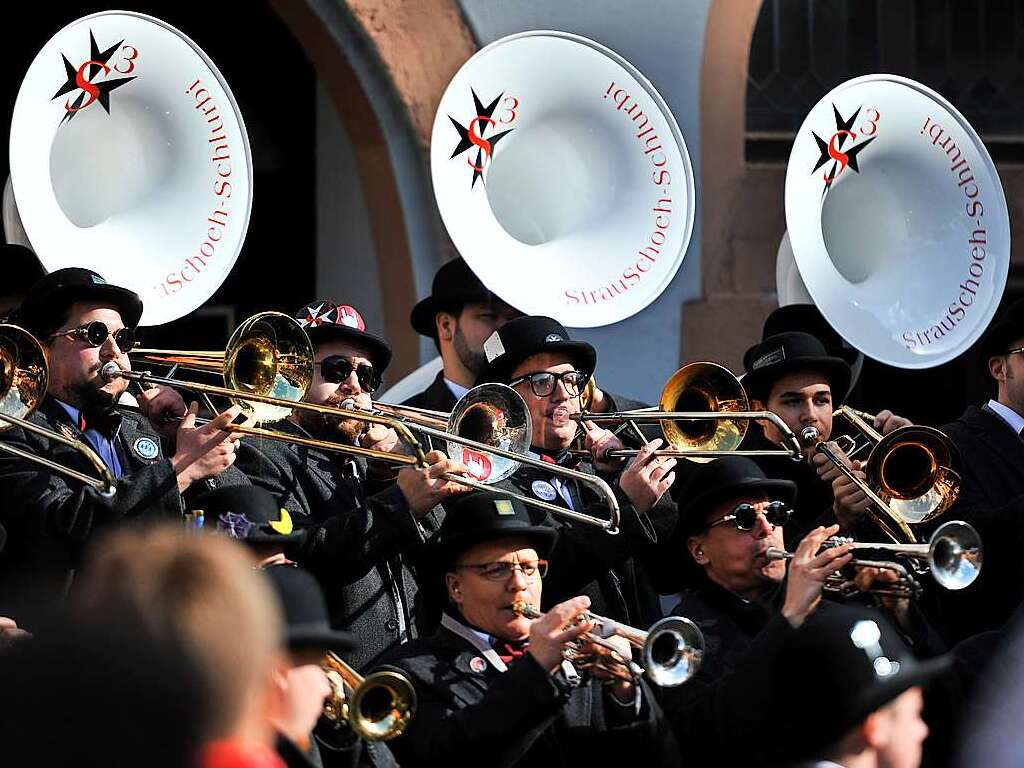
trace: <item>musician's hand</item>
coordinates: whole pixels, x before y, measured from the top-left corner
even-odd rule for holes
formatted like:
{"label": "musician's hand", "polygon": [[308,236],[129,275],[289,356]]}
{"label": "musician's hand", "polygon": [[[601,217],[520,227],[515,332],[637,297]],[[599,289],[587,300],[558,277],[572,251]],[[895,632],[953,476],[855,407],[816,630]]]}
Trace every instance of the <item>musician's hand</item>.
{"label": "musician's hand", "polygon": [[177,390],[171,387],[152,384],[142,384],[143,392],[136,397],[141,412],[161,434],[166,439],[171,442],[175,440],[180,418],[184,417],[187,410],[184,400]]}
{"label": "musician's hand", "polygon": [[[859,567],[853,580],[859,591],[866,594],[873,588],[883,588],[900,583],[900,576],[891,569],[871,567]],[[910,628],[910,597],[909,593],[905,595],[875,595],[878,606],[887,612],[896,622],[900,626],[905,629]]]}
{"label": "musician's hand", "polygon": [[885,435],[899,428],[912,425],[912,422],[907,418],[894,414],[890,410],[886,409],[878,412],[875,416],[873,425],[875,429]]}
{"label": "musician's hand", "polygon": [[[842,531],[847,532],[852,531],[870,506],[871,502],[861,488],[852,480],[844,475],[840,474],[832,480],[832,490],[834,499],[833,511]],[[866,483],[866,474],[862,468],[862,462],[856,460],[851,463],[851,468],[855,477]]]}
{"label": "musician's hand", "polygon": [[794,553],[794,557],[789,561],[787,585],[782,614],[794,628],[800,627],[816,608],[820,601],[823,586],[826,579],[830,574],[846,565],[852,558],[849,545],[825,549],[818,554],[822,544],[827,538],[836,534],[839,528],[836,524],[827,528],[817,527],[801,540]]}
{"label": "musician's hand", "polygon": [[472,490],[470,487],[445,478],[444,474],[469,475],[468,469],[461,463],[448,458],[440,451],[431,451],[425,455],[428,467],[405,467],[398,473],[397,484],[414,514],[419,518],[425,516],[436,506],[452,496]]}
{"label": "musician's hand", "polygon": [[643,446],[620,476],[618,484],[638,512],[642,513],[647,511],[656,504],[673,483],[675,478],[674,468],[677,460],[671,457],[657,457],[652,454],[663,445],[662,438],[656,438]]}
{"label": "musician's hand", "polygon": [[[631,679],[626,679],[611,672],[596,662],[603,661],[614,668],[618,664],[620,669],[625,670],[623,663],[628,663],[632,658],[632,649],[630,643],[624,638],[617,635],[602,639],[602,644],[583,641],[581,648],[583,653],[593,656],[595,661],[584,666],[594,678],[605,681],[616,681],[610,685],[611,692],[620,703],[627,703],[633,700],[634,694],[634,685]],[[613,651],[607,645],[615,646]]]}
{"label": "musician's hand", "polygon": [[[812,455],[810,460],[820,479],[824,482],[830,484],[838,477],[842,476],[842,473],[831,460],[822,451],[817,451]],[[847,467],[851,466],[851,460],[835,441],[828,441],[827,446],[836,457],[840,458]]]}
{"label": "musician's hand", "polygon": [[554,674],[563,660],[563,650],[565,645],[594,628],[592,622],[584,622],[565,627],[590,606],[590,599],[586,596],[579,596],[559,604],[531,623],[529,634],[529,644],[528,651],[543,668]]}
{"label": "musician's hand", "polygon": [[612,458],[607,456],[607,451],[620,450],[624,448],[624,444],[612,431],[599,427],[592,421],[584,420],[581,425],[585,431],[585,449],[591,453],[593,460],[593,466],[600,472],[612,472],[618,470],[624,462],[624,457]]}
{"label": "musician's hand", "polygon": [[0,616],[0,650],[20,640],[27,639],[32,637],[31,633],[19,628],[15,620],[8,617]]}
{"label": "musician's hand", "polygon": [[183,492],[194,482],[218,475],[232,465],[235,459],[236,444],[240,437],[239,433],[224,430],[241,412],[240,406],[232,406],[206,424],[199,427],[195,425],[198,403],[192,402],[177,429],[175,442],[177,447],[171,459],[177,478],[179,492]]}
{"label": "musician's hand", "polygon": [[386,452],[395,452],[396,446],[399,446],[399,439],[397,433],[391,428],[378,424],[372,424],[367,432],[362,435],[359,442],[361,447]]}

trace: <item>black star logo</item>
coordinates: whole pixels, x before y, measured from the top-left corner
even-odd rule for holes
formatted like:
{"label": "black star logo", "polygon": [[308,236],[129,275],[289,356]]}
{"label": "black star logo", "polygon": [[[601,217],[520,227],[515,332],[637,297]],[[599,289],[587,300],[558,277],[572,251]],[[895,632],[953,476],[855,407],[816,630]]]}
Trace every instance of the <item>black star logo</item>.
{"label": "black star logo", "polygon": [[852,129],[862,107],[860,107],[847,119],[843,118],[834,104],[833,106],[836,129],[827,142],[816,133],[811,131],[820,152],[819,157],[811,173],[815,173],[827,163],[833,163],[824,176],[823,197],[836,177],[848,167],[859,174],[858,154],[878,137],[874,136],[858,144],[852,145],[844,153],[843,148],[848,138],[856,142],[857,135]]}
{"label": "black star logo", "polygon": [[475,162],[467,157],[467,161],[473,170],[471,189],[482,175],[485,161],[489,160],[498,141],[512,132],[513,128],[493,134],[488,138],[484,138],[487,128],[498,125],[492,116],[504,93],[500,93],[490,104],[484,107],[475,91],[471,88],[476,116],[465,127],[449,114],[449,118],[459,135],[459,141],[450,158],[453,159],[474,146],[477,147]]}
{"label": "black star logo", "polygon": [[[66,55],[62,54],[67,80],[51,98],[53,100],[77,90],[81,91],[70,105],[66,105],[66,112],[60,123],[70,121],[82,107],[87,97],[100,103],[106,112],[110,113],[109,97],[110,92],[132,80],[136,76],[109,79],[96,84],[91,81],[99,72],[104,71],[104,67],[115,52],[120,48],[124,41],[122,40],[100,52],[93,33],[90,29],[90,59],[82,65],[88,64],[88,70],[85,74],[85,80],[94,87],[90,93],[80,86],[78,80],[79,69],[73,66]],[[90,106],[91,101],[84,105]]]}

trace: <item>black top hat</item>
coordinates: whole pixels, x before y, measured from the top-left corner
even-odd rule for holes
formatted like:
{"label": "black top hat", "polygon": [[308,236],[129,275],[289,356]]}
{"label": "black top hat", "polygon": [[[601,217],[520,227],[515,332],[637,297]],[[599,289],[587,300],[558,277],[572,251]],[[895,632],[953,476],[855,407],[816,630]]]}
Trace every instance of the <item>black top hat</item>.
{"label": "black top hat", "polygon": [[578,370],[592,375],[596,366],[596,350],[589,343],[571,340],[565,328],[554,319],[542,316],[523,316],[510,321],[490,336],[484,344],[484,350],[488,363],[477,379],[477,384],[494,382],[499,383],[508,383],[514,370],[522,361],[535,354],[545,352],[562,353],[568,356]]}
{"label": "black top hat", "polygon": [[292,544],[301,540],[304,534],[302,530],[295,528],[287,511],[283,509],[270,492],[261,487],[249,485],[237,485],[217,488],[199,495],[191,506],[193,511],[203,511],[203,527],[252,544]]}
{"label": "black top hat", "polygon": [[392,349],[385,340],[365,331],[365,323],[360,313],[350,305],[338,305],[326,300],[317,300],[303,307],[295,313],[294,317],[305,330],[314,346],[325,340],[339,339],[359,345],[367,349],[368,355],[378,374],[382,374],[392,359]]}
{"label": "black top hat", "polygon": [[45,272],[36,255],[28,248],[22,245],[13,243],[0,244],[0,261],[3,265],[4,271],[4,285],[0,290],[4,294],[11,294],[22,293],[44,276]]}
{"label": "black top hat", "polygon": [[34,283],[27,292],[13,319],[43,341],[59,328],[64,319],[64,313],[73,303],[81,301],[94,301],[107,302],[117,308],[126,327],[136,327],[142,315],[143,304],[139,296],[131,290],[110,284],[96,272],[84,268],[68,267],[51,272]]}
{"label": "black top hat", "polygon": [[516,499],[500,498],[489,492],[474,491],[445,502],[445,521],[430,546],[429,558],[434,567],[441,569],[447,568],[467,549],[480,542],[512,537],[525,537],[531,540],[540,557],[544,558],[550,553],[557,537],[557,530],[553,527],[535,524],[525,504]]}
{"label": "black top hat", "polygon": [[355,646],[354,637],[351,633],[335,630],[330,626],[327,606],[321,589],[315,578],[306,571],[292,565],[276,565],[263,570],[280,598],[285,620],[287,645],[292,649],[308,647],[339,651],[349,650]]}
{"label": "black top hat", "polygon": [[[811,617],[781,649],[774,666],[781,698],[779,711],[783,712],[788,732],[783,739],[788,759],[816,756],[817,751],[834,743],[873,712],[884,706],[911,687],[921,685],[952,665],[947,655],[919,663],[896,632],[879,613],[856,607],[830,604]],[[821,691],[830,691],[829,706],[821,706]]]}
{"label": "black top hat", "polygon": [[841,358],[829,355],[821,341],[810,334],[799,332],[788,332],[771,336],[747,350],[744,356],[745,371],[743,385],[752,397],[765,401],[773,384],[784,375],[797,370],[819,370],[828,378],[835,401],[841,401],[849,391],[851,376],[850,365]]}
{"label": "black top hat", "polygon": [[481,282],[462,257],[458,257],[439,268],[434,277],[431,295],[418,302],[413,308],[410,315],[410,322],[416,333],[435,339],[437,335],[435,318],[439,311],[456,311],[466,304],[478,302],[487,303],[495,300],[495,295]]}
{"label": "black top hat", "polygon": [[1019,299],[1005,308],[987,330],[984,336],[979,349],[982,366],[987,373],[989,358],[1006,352],[1015,341],[1024,338],[1024,299]]}
{"label": "black top hat", "polygon": [[679,506],[679,522],[680,532],[687,537],[701,532],[705,527],[707,514],[717,504],[740,495],[761,491],[768,495],[770,500],[780,500],[791,506],[796,498],[797,486],[789,480],[768,479],[759,465],[749,458],[738,456],[727,456],[714,461],[697,465],[683,484],[675,484],[671,491]]}

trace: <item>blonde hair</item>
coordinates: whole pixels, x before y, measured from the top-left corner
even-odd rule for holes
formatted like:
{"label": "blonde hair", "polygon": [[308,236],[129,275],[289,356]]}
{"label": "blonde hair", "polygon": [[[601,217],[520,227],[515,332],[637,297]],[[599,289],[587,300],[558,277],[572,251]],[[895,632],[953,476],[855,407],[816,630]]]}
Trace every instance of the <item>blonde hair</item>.
{"label": "blonde hair", "polygon": [[203,738],[212,739],[230,735],[249,703],[262,690],[282,641],[282,618],[277,596],[260,572],[254,570],[251,556],[242,546],[225,537],[190,535],[178,527],[162,526],[146,529],[124,529],[106,538],[95,551],[76,587],[76,603],[89,612],[128,611],[137,615],[157,636],[178,642],[191,657],[204,684],[208,711],[202,713]]}

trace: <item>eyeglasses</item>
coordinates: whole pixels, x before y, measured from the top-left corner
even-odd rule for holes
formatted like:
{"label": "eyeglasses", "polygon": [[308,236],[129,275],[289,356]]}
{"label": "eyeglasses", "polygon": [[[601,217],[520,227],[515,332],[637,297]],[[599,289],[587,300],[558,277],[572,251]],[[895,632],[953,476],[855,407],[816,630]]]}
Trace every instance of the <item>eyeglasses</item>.
{"label": "eyeglasses", "polygon": [[1024,346],[1019,348],[1011,349],[1001,354],[1010,355],[1015,354],[1024,353]]}
{"label": "eyeglasses", "polygon": [[516,570],[520,571],[526,579],[544,578],[548,568],[548,562],[544,560],[536,561],[514,562],[495,562],[479,564],[456,564],[453,569],[468,569],[473,570],[489,581],[496,582],[506,582]]}
{"label": "eyeglasses", "polygon": [[570,370],[562,373],[540,372],[525,375],[511,381],[509,385],[513,387],[521,383],[529,381],[534,395],[538,397],[545,397],[550,395],[554,392],[557,382],[561,381],[567,393],[574,397],[580,394],[589,379],[589,374],[574,370]]}
{"label": "eyeglasses", "polygon": [[[751,532],[757,525],[759,514],[754,505],[747,503],[741,503],[733,509],[732,513],[716,520],[708,525],[707,529],[728,523],[733,523],[738,531]],[[763,513],[767,522],[774,528],[783,526],[789,519],[791,511],[783,501],[772,501],[766,507]]]}
{"label": "eyeglasses", "polygon": [[380,384],[380,376],[371,364],[365,363],[356,364],[348,358],[338,355],[332,355],[317,363],[321,369],[321,374],[324,380],[331,383],[341,383],[348,379],[354,370],[356,373],[357,379],[362,390],[368,393],[374,392]]}
{"label": "eyeglasses", "polygon": [[106,324],[101,321],[94,321],[85,325],[52,334],[49,338],[53,339],[60,336],[67,336],[88,342],[91,346],[96,347],[102,346],[108,338],[112,335],[117,346],[121,352],[127,352],[133,349],[137,344],[136,331],[130,328],[122,328],[112,333]]}

